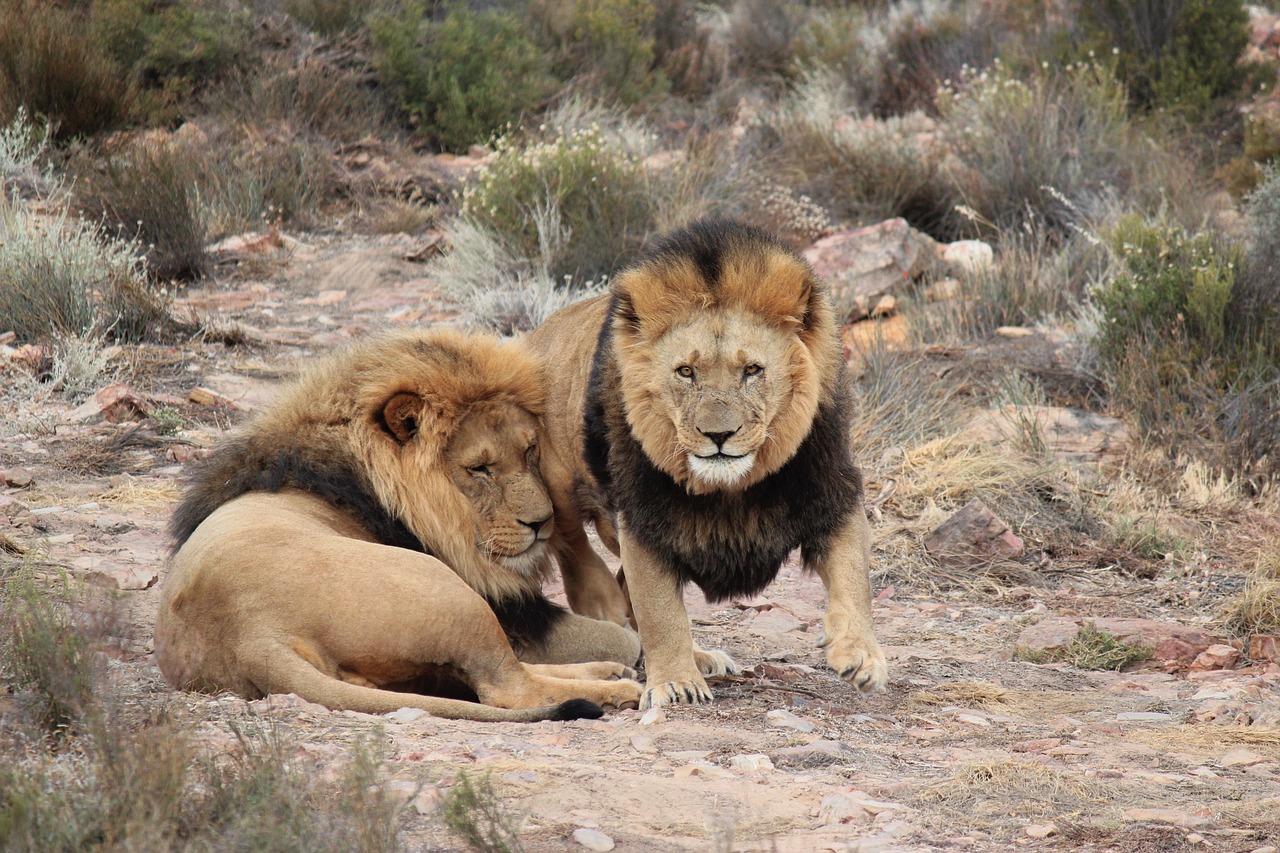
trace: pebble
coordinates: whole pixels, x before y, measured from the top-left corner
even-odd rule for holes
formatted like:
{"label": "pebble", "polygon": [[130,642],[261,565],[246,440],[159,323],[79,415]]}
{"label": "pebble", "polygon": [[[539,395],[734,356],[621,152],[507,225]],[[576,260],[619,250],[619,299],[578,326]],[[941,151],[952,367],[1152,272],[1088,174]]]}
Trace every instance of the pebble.
{"label": "pebble", "polygon": [[815,724],[783,709],[775,709],[766,712],[766,718],[770,725],[792,729],[802,732],[813,732],[816,728]]}
{"label": "pebble", "polygon": [[1052,822],[1047,824],[1030,824],[1024,827],[1024,833],[1031,838],[1038,839],[1046,838],[1056,834],[1059,830]]}
{"label": "pebble", "polygon": [[666,721],[666,716],[661,707],[652,707],[644,712],[640,717],[639,724],[647,726]]}
{"label": "pebble", "polygon": [[774,770],[775,766],[768,755],[760,754],[740,754],[733,756],[730,760],[730,765],[733,769],[744,772]]}
{"label": "pebble", "polygon": [[577,843],[590,850],[599,853],[606,853],[615,849],[615,842],[611,837],[596,829],[582,827],[574,830],[572,837]]}
{"label": "pebble", "polygon": [[1260,763],[1269,759],[1259,754],[1243,748],[1228,750],[1219,760],[1219,764],[1223,767],[1246,767]]}
{"label": "pebble", "polygon": [[407,707],[404,707],[384,715],[385,719],[392,722],[401,723],[409,723],[428,715],[428,712],[423,709]]}
{"label": "pebble", "polygon": [[1145,809],[1139,808],[1125,810],[1124,818],[1131,821],[1167,824],[1184,828],[1198,827],[1210,823],[1210,817],[1176,809],[1158,808]]}
{"label": "pebble", "polygon": [[655,754],[657,750],[654,738],[647,736],[637,735],[632,737],[630,741],[633,748],[638,752],[646,754]]}
{"label": "pebble", "polygon": [[851,757],[854,751],[839,741],[818,740],[806,745],[780,748],[772,753],[771,758],[776,766],[807,767],[831,766]]}
{"label": "pebble", "polygon": [[1171,722],[1173,718],[1171,714],[1163,712],[1123,712],[1116,715],[1117,721],[1126,722]]}

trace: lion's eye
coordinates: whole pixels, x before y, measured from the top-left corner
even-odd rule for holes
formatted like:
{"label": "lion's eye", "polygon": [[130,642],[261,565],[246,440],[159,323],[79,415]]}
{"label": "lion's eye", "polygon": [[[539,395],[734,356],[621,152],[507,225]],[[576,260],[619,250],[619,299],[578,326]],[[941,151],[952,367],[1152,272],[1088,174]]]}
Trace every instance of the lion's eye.
{"label": "lion's eye", "polygon": [[688,365],[682,365],[676,368],[676,374],[682,378],[692,380],[695,375],[694,369]]}
{"label": "lion's eye", "polygon": [[745,377],[753,377],[761,374],[764,370],[762,366],[753,363],[746,365],[743,369],[743,373]]}
{"label": "lion's eye", "polygon": [[481,465],[468,466],[467,470],[474,476],[488,477],[491,473],[489,466],[485,464],[479,464]]}

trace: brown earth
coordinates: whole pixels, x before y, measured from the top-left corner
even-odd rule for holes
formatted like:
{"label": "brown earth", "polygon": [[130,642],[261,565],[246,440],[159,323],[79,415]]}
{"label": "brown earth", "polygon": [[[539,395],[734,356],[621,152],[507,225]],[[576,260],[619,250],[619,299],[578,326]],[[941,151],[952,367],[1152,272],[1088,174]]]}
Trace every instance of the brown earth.
{"label": "brown earth", "polygon": [[[405,260],[422,242],[392,236],[375,240],[296,243],[222,263],[214,281],[183,293],[181,303],[206,329],[205,344],[130,348],[114,362],[143,406],[172,405],[189,427],[165,436],[146,421],[72,423],[73,403],[13,386],[1,399],[0,465],[17,485],[0,493],[0,535],[52,564],[107,587],[121,587],[133,631],[113,667],[131,697],[162,700],[178,715],[192,718],[213,751],[235,749],[229,725],[274,724],[321,773],[335,773],[356,740],[372,732],[384,748],[388,789],[406,798],[403,839],[409,849],[456,849],[433,807],[459,772],[489,774],[510,813],[523,817],[522,843],[530,851],[586,849],[574,830],[597,829],[622,851],[695,850],[1260,850],[1280,843],[1280,665],[1256,660],[1201,672],[1158,658],[1126,672],[1097,672],[1013,659],[1021,632],[1049,617],[1139,617],[1199,629],[1230,646],[1208,621],[1223,597],[1239,590],[1245,570],[1205,524],[1197,528],[1205,557],[1192,569],[1127,573],[1097,555],[1060,561],[1039,550],[1022,559],[1016,586],[987,577],[898,571],[895,554],[924,554],[920,540],[904,538],[892,499],[877,512],[876,626],[892,667],[886,694],[862,697],[825,670],[817,643],[823,599],[820,582],[789,565],[763,598],[715,607],[689,595],[699,643],[728,650],[749,672],[714,684],[715,705],[613,714],[601,721],[507,725],[441,721],[402,711],[384,718],[327,710],[287,696],[254,701],[173,693],[151,661],[150,635],[167,546],[163,531],[185,464],[263,400],[297,365],[355,335],[385,326],[450,322],[422,265]],[[1277,524],[1241,511],[1232,537],[1275,540]],[[197,386],[208,390],[202,406],[186,399]],[[993,348],[978,348],[974,359],[992,359]],[[871,475],[871,495],[887,485]]]}

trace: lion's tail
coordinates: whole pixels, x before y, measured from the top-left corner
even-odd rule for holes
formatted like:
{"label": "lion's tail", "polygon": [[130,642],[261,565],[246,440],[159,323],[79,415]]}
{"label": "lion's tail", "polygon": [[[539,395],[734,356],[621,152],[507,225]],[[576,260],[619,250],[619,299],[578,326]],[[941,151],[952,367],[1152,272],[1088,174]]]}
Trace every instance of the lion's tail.
{"label": "lion's tail", "polygon": [[474,702],[378,689],[349,683],[326,675],[292,652],[275,661],[265,678],[252,678],[254,682],[269,693],[293,693],[306,700],[337,710],[348,710],[366,713],[389,713],[405,707],[421,709],[436,717],[490,722],[533,722],[549,720],[599,719],[603,715],[603,709],[593,702],[583,699],[573,699],[556,704],[528,708],[506,709]]}

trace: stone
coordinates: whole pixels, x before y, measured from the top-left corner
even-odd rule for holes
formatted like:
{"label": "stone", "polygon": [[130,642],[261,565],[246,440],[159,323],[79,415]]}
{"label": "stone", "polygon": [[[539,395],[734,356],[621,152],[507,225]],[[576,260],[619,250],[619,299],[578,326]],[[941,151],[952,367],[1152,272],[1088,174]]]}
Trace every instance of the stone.
{"label": "stone", "polygon": [[24,468],[14,468],[3,471],[3,481],[6,486],[14,488],[24,488],[32,484],[33,478],[30,472]]}
{"label": "stone", "polygon": [[777,767],[806,768],[829,767],[854,758],[856,752],[839,741],[817,740],[805,745],[779,748],[769,756]]}
{"label": "stone", "polygon": [[273,229],[266,233],[250,232],[226,238],[206,247],[206,251],[216,259],[222,261],[235,259],[284,248],[285,243],[278,231]]}
{"label": "stone", "polygon": [[135,591],[148,589],[158,581],[158,574],[155,569],[141,566],[130,566],[111,570],[91,569],[88,573],[86,579],[93,584],[107,588],[125,591]]}
{"label": "stone", "polygon": [[1255,634],[1250,637],[1249,646],[1250,657],[1254,662],[1263,661],[1280,663],[1280,635],[1271,635]]}
{"label": "stone", "polygon": [[958,272],[981,272],[991,267],[994,262],[994,249],[988,244],[979,240],[962,240],[941,246],[940,259]]}
{"label": "stone", "polygon": [[730,760],[730,767],[741,772],[752,772],[774,770],[774,764],[767,754],[740,754],[733,756]]}
{"label": "stone", "polygon": [[960,281],[954,278],[943,278],[923,288],[922,294],[926,302],[935,302],[948,301],[958,298],[963,292],[963,286]]}
{"label": "stone", "polygon": [[904,219],[896,218],[877,224],[834,233],[817,241],[803,253],[817,274],[829,282],[840,322],[853,321],[867,317],[883,295],[896,295],[903,286],[925,273],[938,254],[935,241],[912,228]]}
{"label": "stone", "polygon": [[428,715],[428,712],[419,708],[403,707],[395,711],[385,714],[384,718],[390,722],[403,723],[410,723]]}
{"label": "stone", "polygon": [[1262,763],[1271,760],[1266,757],[1247,749],[1237,748],[1228,751],[1220,758],[1219,763],[1222,767],[1246,767]]}
{"label": "stone", "polygon": [[1189,669],[1193,672],[1200,672],[1233,669],[1240,660],[1241,654],[1239,650],[1230,645],[1224,644],[1214,644],[1201,653],[1192,661]]}
{"label": "stone", "polygon": [[642,735],[637,735],[632,737],[630,741],[633,749],[643,754],[657,754],[657,749],[654,738]]}
{"label": "stone", "polygon": [[1025,553],[1025,547],[1021,539],[981,501],[975,498],[950,517],[925,538],[924,543],[927,551],[940,563],[964,566],[980,565],[1018,557]]}
{"label": "stone", "polygon": [[858,820],[865,821],[869,819],[870,815],[858,807],[851,798],[842,793],[836,792],[825,796],[820,803],[818,813],[818,822],[822,825],[837,825]]}
{"label": "stone", "polygon": [[103,420],[114,422],[129,419],[137,420],[146,417],[152,406],[147,398],[124,383],[114,383],[99,390],[93,397],[71,412],[67,418],[73,423],[91,423]]}
{"label": "stone", "polygon": [[207,387],[197,386],[188,393],[188,400],[199,405],[234,410],[239,410],[243,407],[235,401]]}
{"label": "stone", "polygon": [[599,853],[606,853],[615,849],[615,842],[611,837],[596,829],[582,827],[574,830],[572,834],[574,841],[589,850]]}
{"label": "stone", "polygon": [[655,706],[645,711],[640,717],[639,724],[647,726],[665,722],[666,715],[662,708]]}
{"label": "stone", "polygon": [[815,730],[816,726],[813,722],[804,719],[783,709],[775,709],[767,712],[766,717],[769,724],[777,727],[788,728],[807,733]]}
{"label": "stone", "polygon": [[1117,721],[1124,722],[1170,722],[1174,719],[1171,714],[1163,712],[1122,712],[1116,714]]}
{"label": "stone", "polygon": [[1035,334],[1035,330],[1022,326],[1001,326],[996,328],[995,335],[1008,339],[1019,339],[1029,337]]}
{"label": "stone", "polygon": [[1121,420],[1070,407],[1009,405],[981,411],[970,418],[963,431],[982,441],[1004,442],[1033,431],[1045,448],[1057,458],[1070,463],[1093,466],[1120,458],[1125,452],[1129,439],[1127,427]]}
{"label": "stone", "polygon": [[412,806],[417,814],[424,816],[433,814],[438,811],[443,801],[442,792],[434,786],[428,786],[419,792],[412,802]]}
{"label": "stone", "polygon": [[1190,828],[1204,826],[1212,821],[1209,816],[1174,809],[1162,808],[1136,808],[1124,810],[1123,816],[1126,820],[1137,822],[1166,824],[1184,828]]}
{"label": "stone", "polygon": [[1024,833],[1029,837],[1035,839],[1043,839],[1057,834],[1058,828],[1052,822],[1047,824],[1030,824],[1024,827]]}

